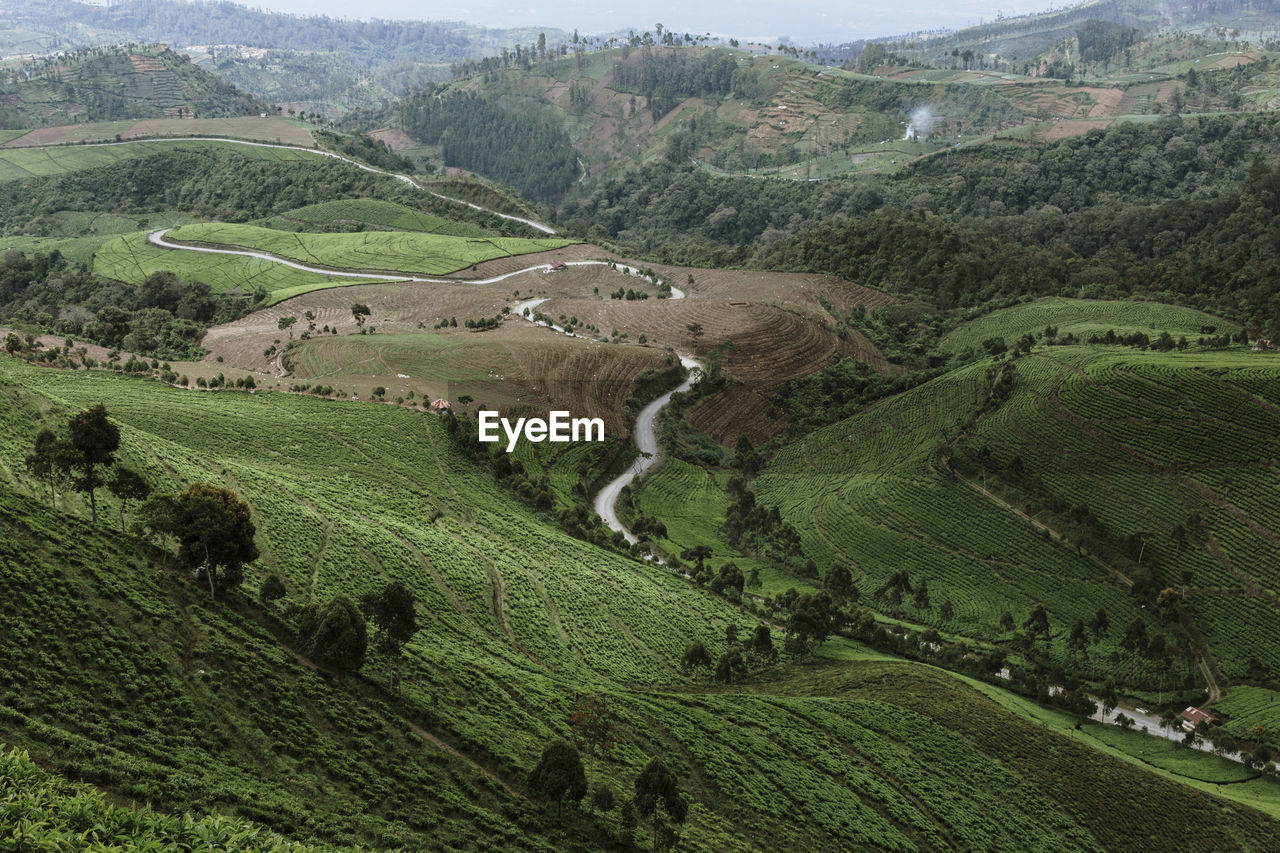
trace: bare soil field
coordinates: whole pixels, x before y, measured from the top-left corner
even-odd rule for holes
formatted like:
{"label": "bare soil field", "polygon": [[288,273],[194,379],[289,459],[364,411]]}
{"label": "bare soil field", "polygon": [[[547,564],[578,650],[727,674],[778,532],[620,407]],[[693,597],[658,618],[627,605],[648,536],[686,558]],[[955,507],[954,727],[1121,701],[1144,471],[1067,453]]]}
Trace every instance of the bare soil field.
{"label": "bare soil field", "polygon": [[207,119],[150,119],[133,122],[109,122],[66,125],[36,129],[12,140],[0,147],[18,148],[81,142],[114,142],[117,136],[122,140],[174,136],[218,136],[275,142],[306,147],[315,147],[315,142],[308,128],[298,123],[275,117],[250,116],[246,117]]}

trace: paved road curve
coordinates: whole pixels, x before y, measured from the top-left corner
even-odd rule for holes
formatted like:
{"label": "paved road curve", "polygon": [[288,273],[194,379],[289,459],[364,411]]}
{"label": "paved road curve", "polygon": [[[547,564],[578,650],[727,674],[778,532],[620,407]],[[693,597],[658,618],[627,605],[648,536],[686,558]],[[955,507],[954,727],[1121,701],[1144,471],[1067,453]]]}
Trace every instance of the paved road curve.
{"label": "paved road curve", "polygon": [[655,427],[656,417],[660,410],[668,404],[674,394],[689,390],[701,376],[701,366],[690,357],[680,355],[680,362],[687,372],[684,380],[680,385],[651,402],[637,416],[634,432],[636,442],[640,455],[625,472],[604,486],[594,500],[594,510],[610,529],[621,532],[629,543],[635,544],[638,540],[622,523],[616,513],[616,503],[622,489],[657,464],[660,459]]}
{"label": "paved road curve", "polygon": [[394,178],[442,200],[461,205],[511,221],[519,222],[544,233],[553,235],[557,233],[553,228],[532,220],[491,210],[470,202],[441,194],[429,189],[410,176],[379,169],[342,155],[316,148],[259,142],[221,137],[155,137],[115,142],[68,146],[32,146],[32,148],[61,149],[87,147],[107,147],[162,142],[213,142],[254,147],[305,152],[332,158],[346,163],[364,171]]}

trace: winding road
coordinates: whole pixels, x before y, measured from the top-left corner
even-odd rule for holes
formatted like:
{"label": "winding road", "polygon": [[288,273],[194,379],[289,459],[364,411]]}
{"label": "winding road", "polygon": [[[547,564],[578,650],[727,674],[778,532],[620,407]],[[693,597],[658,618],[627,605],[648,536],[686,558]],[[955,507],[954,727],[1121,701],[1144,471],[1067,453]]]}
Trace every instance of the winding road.
{"label": "winding road", "polygon": [[674,394],[689,390],[697,381],[701,374],[701,367],[698,362],[688,356],[680,355],[680,362],[686,371],[686,377],[680,385],[662,395],[647,405],[637,416],[634,432],[636,442],[640,455],[625,472],[604,486],[597,495],[594,502],[594,510],[611,530],[621,532],[629,543],[634,544],[639,540],[623,525],[616,512],[616,503],[622,489],[658,463],[660,458],[655,425],[658,412],[669,403]]}
{"label": "winding road", "polygon": [[67,146],[32,146],[44,148],[96,148],[162,142],[213,142],[263,148],[304,152],[324,156],[346,163],[364,171],[393,178],[442,200],[461,205],[511,221],[519,222],[543,233],[553,235],[558,232],[549,226],[530,219],[501,213],[470,202],[441,194],[429,189],[410,176],[377,168],[339,154],[319,149],[275,143],[268,143],[220,137],[165,137],[161,138],[147,138],[114,142]]}
{"label": "winding road", "polygon": [[[688,356],[679,355],[681,365],[686,369],[686,377],[680,385],[651,402],[637,416],[634,433],[640,455],[625,472],[603,487],[595,498],[594,509],[610,529],[622,533],[631,544],[638,540],[620,520],[616,512],[616,501],[623,488],[654,466],[660,460],[655,426],[657,413],[669,403],[673,394],[689,390],[698,379],[701,369],[697,361]],[[493,284],[515,276],[537,271],[550,272],[550,264],[539,264],[490,278],[465,280],[364,273],[312,266],[269,253],[250,250],[189,245],[166,240],[169,229],[161,229],[148,233],[148,243],[168,250],[248,257],[282,264],[298,270],[322,275],[366,280],[447,284]],[[513,309],[516,315],[569,336],[586,338],[549,321],[536,319],[536,308],[548,299],[541,298],[523,301]],[[642,274],[633,267],[612,262],[587,260],[566,262],[568,266],[610,266],[625,275],[637,275],[657,285],[653,278]],[[685,299],[685,292],[672,285],[670,299]]]}

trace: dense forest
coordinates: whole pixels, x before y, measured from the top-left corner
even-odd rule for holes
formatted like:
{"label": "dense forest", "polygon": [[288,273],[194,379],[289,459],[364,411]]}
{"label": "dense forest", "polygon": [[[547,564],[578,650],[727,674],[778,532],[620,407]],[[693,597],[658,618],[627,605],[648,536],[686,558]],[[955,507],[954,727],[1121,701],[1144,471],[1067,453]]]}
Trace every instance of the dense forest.
{"label": "dense forest", "polygon": [[1037,148],[997,144],[924,159],[893,179],[878,182],[850,179],[824,182],[736,181],[713,177],[691,166],[656,162],[601,184],[588,198],[567,200],[560,209],[560,220],[597,237],[659,254],[669,261],[828,272],[873,287],[918,296],[944,306],[973,305],[989,299],[1029,293],[1113,297],[1145,293],[1219,311],[1262,328],[1280,328],[1280,299],[1267,283],[1276,280],[1277,171],[1267,164],[1280,141],[1280,121],[1264,115],[1166,118],[1147,124],[1124,124]]}
{"label": "dense forest", "polygon": [[403,127],[410,136],[425,143],[442,146],[445,165],[468,169],[511,185],[528,198],[545,201],[558,197],[571,185],[576,173],[576,154],[565,131],[552,116],[536,112],[520,112],[506,108],[486,97],[469,93],[440,96],[435,90],[419,90],[406,97],[401,107]]}

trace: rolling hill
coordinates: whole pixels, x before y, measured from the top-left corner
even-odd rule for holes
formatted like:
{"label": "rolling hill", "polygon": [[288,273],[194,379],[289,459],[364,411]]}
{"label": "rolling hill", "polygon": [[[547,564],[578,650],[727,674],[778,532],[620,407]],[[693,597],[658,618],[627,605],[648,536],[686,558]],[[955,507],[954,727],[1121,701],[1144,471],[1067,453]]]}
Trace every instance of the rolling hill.
{"label": "rolling hill", "polygon": [[[0,663],[7,671],[24,670],[38,657],[42,681],[5,679],[4,737],[64,773],[166,812],[219,808],[297,838],[377,847],[493,843],[524,848],[576,849],[615,843],[629,832],[612,813],[561,819],[528,801],[524,781],[546,739],[563,732],[574,694],[589,689],[605,699],[619,718],[619,747],[589,765],[592,776],[626,791],[641,766],[657,753],[675,769],[692,802],[682,835],[695,847],[847,844],[892,850],[976,844],[991,849],[1132,849],[1189,839],[1221,849],[1262,849],[1273,832],[1271,819],[1045,729],[945,673],[833,645],[836,659],[779,670],[748,689],[711,688],[678,672],[680,649],[695,636],[719,650],[724,626],[755,619],[660,569],[599,552],[542,523],[460,456],[436,419],[391,408],[332,403],[274,394],[196,393],[135,379],[28,367],[5,359],[3,467],[5,634]],[[26,495],[19,459],[42,417],[57,418],[105,396],[122,428],[124,458],[164,488],[203,478],[232,485],[253,505],[263,557],[250,572],[248,592],[213,601],[149,545],[49,509]],[[334,677],[314,668],[293,646],[291,607],[342,592],[355,597],[390,578],[400,579],[418,595],[420,635],[410,646],[399,694],[376,661],[361,676]],[[289,597],[274,605],[258,605],[251,591],[272,570],[285,579]]]}

